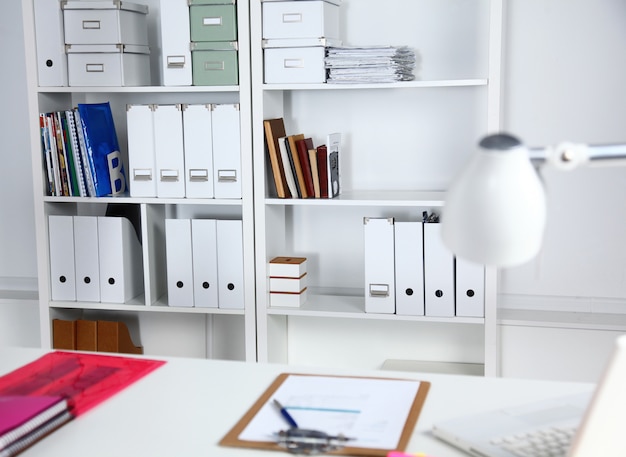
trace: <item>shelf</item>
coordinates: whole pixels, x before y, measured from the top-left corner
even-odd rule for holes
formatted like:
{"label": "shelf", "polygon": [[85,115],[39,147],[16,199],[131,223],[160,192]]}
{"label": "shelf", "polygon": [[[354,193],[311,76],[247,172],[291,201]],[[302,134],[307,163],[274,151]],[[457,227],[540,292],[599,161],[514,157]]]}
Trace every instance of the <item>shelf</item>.
{"label": "shelf", "polygon": [[183,314],[197,314],[244,315],[244,309],[233,309],[182,307],[170,307],[164,304],[155,304],[150,306],[146,306],[141,304],[135,304],[135,299],[132,303],[123,303],[117,304],[93,302],[73,302],[57,301],[49,303],[51,308],[74,309],[113,311],[140,312],[174,313]]}
{"label": "shelf", "polygon": [[309,295],[307,302],[302,306],[298,308],[286,308],[268,307],[266,311],[268,315],[277,315],[298,317],[337,318],[379,320],[408,321],[413,321],[429,323],[472,324],[484,324],[484,318],[478,318],[442,317],[410,316],[393,314],[386,314],[366,313],[364,310],[364,298],[352,296]]}
{"label": "shelf", "polygon": [[182,198],[162,198],[140,197],[92,197],[46,196],[42,198],[45,202],[60,203],[69,203],[67,202],[82,203],[107,204],[114,203],[146,204],[157,205],[205,205],[228,206],[242,206],[242,199],[204,199]]}
{"label": "shelf", "polygon": [[372,191],[357,191],[343,192],[337,197],[330,199],[300,199],[296,198],[286,199],[272,198],[266,199],[266,204],[271,205],[278,205],[309,206],[317,205],[325,206],[329,205],[338,206],[395,206],[399,207],[414,206],[443,206],[445,197],[445,191],[392,191],[384,190],[380,191],[374,190]]}
{"label": "shelf", "polygon": [[70,94],[79,93],[202,93],[215,92],[219,93],[224,92],[240,92],[239,86],[128,86],[86,87],[64,86],[62,87],[38,87],[38,93],[66,93]]}
{"label": "shelf", "polygon": [[420,88],[453,87],[484,86],[488,85],[488,79],[454,79],[452,80],[443,80],[415,81],[388,83],[354,84],[329,83],[309,84],[264,84],[263,89],[267,91],[298,90],[361,90],[384,89],[409,89]]}
{"label": "shelf", "polygon": [[506,309],[498,309],[498,325],[524,326],[531,327],[561,328],[593,330],[618,331],[626,332],[626,314],[597,313],[587,312],[557,311]]}

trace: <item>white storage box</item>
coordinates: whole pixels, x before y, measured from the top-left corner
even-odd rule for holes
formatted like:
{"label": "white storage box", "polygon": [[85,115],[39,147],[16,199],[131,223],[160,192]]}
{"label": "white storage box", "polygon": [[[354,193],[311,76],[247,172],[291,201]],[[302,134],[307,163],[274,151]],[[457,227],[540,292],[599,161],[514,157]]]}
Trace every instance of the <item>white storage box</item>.
{"label": "white storage box", "polygon": [[326,73],[324,60],[325,54],[325,48],[321,46],[317,47],[272,48],[264,49],[264,77],[265,83],[326,83]]}
{"label": "white storage box", "polygon": [[148,9],[147,5],[117,1],[68,1],[62,3],[64,18],[64,35],[66,44],[113,44],[148,45],[148,36],[147,17]]}
{"label": "white storage box", "polygon": [[142,86],[151,84],[150,72],[149,51],[147,46],[115,45],[72,45],[67,47],[68,63],[68,77],[70,86]]}
{"label": "white storage box", "polygon": [[339,2],[334,0],[328,1],[309,0],[311,1],[264,1],[262,5],[263,39],[288,38],[340,38],[339,31]]}

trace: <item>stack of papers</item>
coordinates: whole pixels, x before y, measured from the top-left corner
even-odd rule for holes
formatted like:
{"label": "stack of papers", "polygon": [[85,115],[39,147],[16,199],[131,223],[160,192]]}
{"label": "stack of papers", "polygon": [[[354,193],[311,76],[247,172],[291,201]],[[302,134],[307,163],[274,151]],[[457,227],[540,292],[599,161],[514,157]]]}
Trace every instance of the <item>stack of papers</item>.
{"label": "stack of papers", "polygon": [[327,83],[380,83],[402,81],[410,81],[415,79],[413,72],[416,65],[416,56],[414,50],[406,46],[369,46],[365,47],[355,46],[342,46],[338,47],[328,47],[324,65],[328,71]]}

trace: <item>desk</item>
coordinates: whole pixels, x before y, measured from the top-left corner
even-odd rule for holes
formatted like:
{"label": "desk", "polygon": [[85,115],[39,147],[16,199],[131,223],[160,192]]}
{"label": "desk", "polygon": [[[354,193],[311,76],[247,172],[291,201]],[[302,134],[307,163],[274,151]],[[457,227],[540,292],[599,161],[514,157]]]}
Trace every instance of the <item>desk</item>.
{"label": "desk", "polygon": [[[23,457],[54,456],[75,457],[119,456],[148,457],[171,456],[191,457],[200,456],[215,457],[278,456],[285,457],[287,453],[221,447],[216,444],[241,417],[280,372],[356,375],[408,378],[431,381],[432,385],[408,448],[408,452],[423,452],[436,457],[457,457],[466,455],[433,437],[430,432],[433,423],[449,418],[501,406],[518,404],[592,390],[593,384],[537,381],[436,374],[364,370],[326,370],[320,368],[197,359],[167,358],[166,364],[112,398],[59,429],[23,453]],[[0,376],[45,354],[44,350],[32,349],[0,348]]]}

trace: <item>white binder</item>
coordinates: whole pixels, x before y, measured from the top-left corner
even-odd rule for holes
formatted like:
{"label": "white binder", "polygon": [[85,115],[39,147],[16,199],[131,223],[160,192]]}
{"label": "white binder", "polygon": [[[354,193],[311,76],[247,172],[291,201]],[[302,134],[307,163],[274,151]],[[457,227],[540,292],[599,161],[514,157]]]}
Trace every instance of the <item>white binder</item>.
{"label": "white binder", "polygon": [[216,220],[218,250],[217,248],[218,271],[218,288],[219,308],[238,309],[244,309],[243,254],[243,243],[242,220]]}
{"label": "white binder", "polygon": [[423,228],[423,222],[395,222],[395,266],[396,306],[396,314],[403,315],[424,315],[424,283]]}
{"label": "white binder", "polygon": [[394,222],[393,218],[367,218],[363,219],[364,229],[364,252],[365,274],[365,311],[369,313],[386,313],[391,314],[395,313],[395,297]]}
{"label": "white binder", "polygon": [[127,112],[128,159],[130,172],[129,187],[131,197],[157,197],[155,157],[154,131],[153,120],[153,105],[127,105]]}
{"label": "white binder", "polygon": [[157,175],[157,197],[166,198],[181,198],[185,196],[184,167],[183,135],[182,118],[182,105],[155,105],[154,114],[154,134]]}
{"label": "white binder", "polygon": [[98,228],[100,267],[100,290],[101,302],[118,303],[125,303],[143,292],[142,249],[136,231],[129,219],[124,217],[112,217],[98,216]]}
{"label": "white binder", "polygon": [[214,192],[215,198],[229,198],[238,199],[242,198],[241,165],[240,126],[240,112],[238,104],[218,104],[213,106],[212,121],[214,178]]}
{"label": "white binder", "polygon": [[455,261],[456,285],[456,315],[464,317],[484,317],[484,291],[485,269],[484,265],[473,263],[461,258],[457,257]]}
{"label": "white binder", "polygon": [[161,62],[162,86],[192,86],[192,75],[190,41],[190,27],[189,8],[187,0],[160,0],[160,16]]}
{"label": "white binder", "polygon": [[424,270],[425,292],[425,315],[436,317],[453,317],[455,313],[454,272],[454,257],[451,251],[443,244],[440,233],[440,224],[436,223],[425,223],[423,227],[424,231]]}
{"label": "white binder", "polygon": [[51,300],[57,300],[76,301],[75,275],[74,254],[74,240],[73,217],[60,215],[50,215],[48,220],[50,263],[51,289]]}
{"label": "white binder", "polygon": [[73,216],[74,232],[75,263],[76,285],[76,297],[77,301],[100,302],[100,296],[99,251],[98,246],[98,220],[96,216]]}
{"label": "white binder", "polygon": [[38,70],[38,82],[40,87],[57,86],[68,86],[68,74],[67,55],[65,51],[63,16],[60,0],[35,0],[33,6],[36,37],[37,66]]}
{"label": "white binder", "polygon": [[212,219],[192,219],[191,223],[192,243],[193,287],[194,302],[196,307],[201,307],[218,308],[218,276],[217,253],[217,227],[216,220]]}
{"label": "white binder", "polygon": [[214,194],[213,175],[212,117],[212,105],[183,105],[184,154],[185,172],[185,193],[187,198],[213,198]]}
{"label": "white binder", "polygon": [[166,252],[167,292],[169,306],[178,307],[194,307],[193,282],[192,249],[191,219],[165,219]]}

